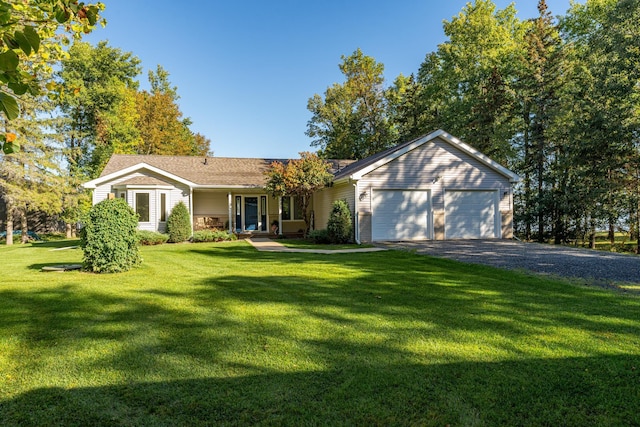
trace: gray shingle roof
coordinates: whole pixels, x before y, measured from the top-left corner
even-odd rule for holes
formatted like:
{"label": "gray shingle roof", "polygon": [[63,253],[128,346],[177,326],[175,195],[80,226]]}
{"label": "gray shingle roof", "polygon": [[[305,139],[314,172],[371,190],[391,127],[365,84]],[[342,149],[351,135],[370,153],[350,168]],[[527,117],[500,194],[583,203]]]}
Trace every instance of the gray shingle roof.
{"label": "gray shingle roof", "polygon": [[[273,161],[287,162],[287,159],[230,158],[219,157],[140,155],[120,155],[116,154],[111,157],[101,174],[101,177],[138,164],[144,163],[162,170],[198,185],[263,187],[265,183],[264,173],[269,167]],[[336,173],[354,161],[350,160],[328,160],[332,165],[332,173]]]}

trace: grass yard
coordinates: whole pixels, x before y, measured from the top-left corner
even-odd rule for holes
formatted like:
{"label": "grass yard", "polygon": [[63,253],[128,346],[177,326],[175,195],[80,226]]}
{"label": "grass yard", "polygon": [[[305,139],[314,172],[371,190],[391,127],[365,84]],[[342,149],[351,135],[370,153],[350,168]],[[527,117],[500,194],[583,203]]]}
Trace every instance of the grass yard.
{"label": "grass yard", "polygon": [[122,275],[95,275],[81,272],[41,273],[41,266],[81,261],[80,249],[50,250],[73,241],[0,248],[3,270],[0,288],[0,425],[157,426],[228,425],[413,425],[455,426],[540,425],[640,425],[640,297],[507,271],[424,257],[402,251],[333,255],[257,252],[245,242],[166,245],[143,248],[144,266]]}
{"label": "grass yard", "polygon": [[371,244],[317,244],[305,239],[278,239],[274,240],[286,247],[297,249],[311,249],[332,250],[353,249],[366,248],[375,247]]}

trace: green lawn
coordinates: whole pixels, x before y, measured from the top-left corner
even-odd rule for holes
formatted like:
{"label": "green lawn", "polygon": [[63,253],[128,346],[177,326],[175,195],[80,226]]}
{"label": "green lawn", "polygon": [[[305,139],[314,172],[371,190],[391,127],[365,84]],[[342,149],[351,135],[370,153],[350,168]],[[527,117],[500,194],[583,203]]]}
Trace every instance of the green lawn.
{"label": "green lawn", "polygon": [[244,242],[166,245],[143,248],[143,267],[120,275],[95,275],[81,272],[41,273],[40,267],[56,263],[73,263],[82,260],[79,249],[50,250],[73,241],[0,248],[4,271],[0,289],[0,425],[159,426],[226,425],[509,425],[640,425],[640,297],[522,274],[391,251],[327,256],[310,254],[258,252]]}
{"label": "green lawn", "polygon": [[305,239],[275,239],[273,240],[285,246],[290,248],[301,249],[310,249],[333,250],[351,249],[366,248],[375,247],[371,244],[317,244]]}

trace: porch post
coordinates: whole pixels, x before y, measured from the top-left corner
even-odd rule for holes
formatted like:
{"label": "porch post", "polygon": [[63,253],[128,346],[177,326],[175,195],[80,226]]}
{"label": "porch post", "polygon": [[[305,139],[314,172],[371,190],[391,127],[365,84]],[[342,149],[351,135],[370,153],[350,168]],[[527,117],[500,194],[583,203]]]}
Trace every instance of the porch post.
{"label": "porch post", "polygon": [[279,235],[282,236],[283,232],[282,213],[282,198],[280,195],[278,198],[278,225]]}
{"label": "porch post", "polygon": [[190,219],[192,235],[193,235],[194,231],[194,222],[193,218],[194,214],[193,207],[193,187],[190,187],[189,207]]}
{"label": "porch post", "polygon": [[233,233],[233,212],[232,193],[228,191],[228,218],[229,230],[228,228],[229,233]]}

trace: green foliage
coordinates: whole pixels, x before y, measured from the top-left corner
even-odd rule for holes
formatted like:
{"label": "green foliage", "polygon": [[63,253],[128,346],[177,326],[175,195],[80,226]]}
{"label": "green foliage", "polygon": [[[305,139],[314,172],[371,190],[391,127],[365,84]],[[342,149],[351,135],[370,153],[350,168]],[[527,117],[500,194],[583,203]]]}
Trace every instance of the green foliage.
{"label": "green foliage", "polygon": [[67,148],[68,163],[75,169],[73,173],[92,178],[97,177],[116,147],[120,147],[119,153],[127,150],[122,147],[138,146],[140,139],[140,132],[137,128],[138,122],[138,113],[135,107],[135,95],[138,85],[136,78],[140,72],[140,60],[131,53],[110,46],[104,41],[93,46],[88,43],[75,43],[69,49],[70,56],[62,62],[61,70],[57,74],[62,83],[60,87],[59,105],[61,110],[69,119],[61,129]]}
{"label": "green foliage", "polygon": [[237,240],[236,235],[227,231],[221,230],[200,230],[193,233],[192,242],[196,243],[205,242],[209,242],[230,241]]}
{"label": "green foliage", "polygon": [[[67,41],[67,33],[78,39],[84,33],[89,33],[100,20],[99,14],[104,8],[103,3],[87,4],[71,0],[60,0],[58,1],[0,2],[0,79],[3,83],[0,93],[0,110],[8,120],[14,120],[19,116],[20,110],[16,97],[26,95],[37,96],[47,92],[52,86],[44,87],[43,74],[48,74],[51,68],[50,62],[60,58],[66,54],[60,45]],[[7,136],[12,134],[7,132],[6,136],[0,139],[0,145],[6,154],[16,152],[20,146]]]}
{"label": "green foliage", "polygon": [[111,273],[127,271],[141,263],[141,259],[138,248],[137,222],[137,216],[130,206],[121,198],[105,200],[93,206],[86,217],[81,232],[80,245],[84,254],[83,263],[85,269],[97,273]]}
{"label": "green foliage", "polygon": [[169,236],[169,241],[175,243],[183,242],[189,239],[192,234],[191,222],[188,210],[185,204],[181,201],[174,206],[167,220],[167,232]]}
{"label": "green foliage", "polygon": [[312,146],[320,147],[322,158],[345,159],[362,159],[387,148],[395,143],[395,134],[389,122],[383,86],[384,78],[384,65],[375,61],[373,57],[364,55],[359,48],[351,56],[341,56],[343,62],[338,66],[345,77],[344,84],[334,84],[325,91],[324,98],[317,94],[308,100],[307,108],[313,115],[307,125],[306,134],[312,138]]}
{"label": "green foliage", "polygon": [[308,233],[307,238],[309,240],[316,244],[327,244],[331,243],[327,229],[318,229],[316,230],[312,230]]}
{"label": "green foliage", "polygon": [[310,226],[309,209],[309,205],[313,194],[317,191],[327,186],[332,180],[333,176],[330,172],[330,164],[317,156],[316,154],[307,152],[300,152],[301,158],[288,161],[286,164],[278,161],[273,162],[270,167],[265,173],[266,179],[265,191],[274,196],[298,196],[301,201],[301,206],[306,228],[305,233],[309,230]]}
{"label": "green foliage", "polygon": [[170,237],[166,234],[160,233],[155,231],[143,230],[138,230],[137,235],[139,244],[145,246],[149,246],[163,244],[167,242]]}
{"label": "green foliage", "polygon": [[351,214],[347,200],[336,200],[333,204],[329,219],[327,225],[327,232],[329,240],[333,243],[347,243],[352,241],[353,228]]}

